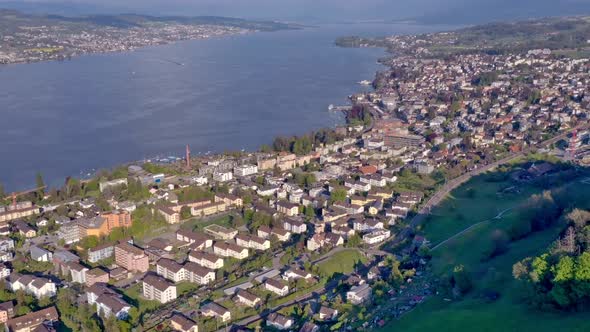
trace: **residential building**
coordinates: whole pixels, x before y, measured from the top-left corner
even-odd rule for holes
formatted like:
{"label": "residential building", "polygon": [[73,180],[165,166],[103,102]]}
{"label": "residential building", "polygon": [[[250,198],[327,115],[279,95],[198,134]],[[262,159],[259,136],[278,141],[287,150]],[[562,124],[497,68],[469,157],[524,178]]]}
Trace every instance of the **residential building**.
{"label": "residential building", "polygon": [[88,261],[92,263],[96,263],[102,260],[112,257],[114,253],[114,245],[112,244],[102,244],[90,249],[87,251],[88,257]]}
{"label": "residential building", "polygon": [[255,307],[261,303],[261,298],[253,294],[242,289],[239,289],[236,294],[236,298],[238,302],[247,306],[251,307]]}
{"label": "residential building", "polygon": [[161,276],[176,283],[180,282],[185,280],[185,272],[182,265],[170,259],[163,258],[157,261],[156,268],[156,273]]}
{"label": "residential building", "polygon": [[53,253],[49,251],[42,248],[40,248],[36,246],[31,246],[29,250],[30,252],[31,259],[32,259],[39,262],[48,262],[52,261]]}
{"label": "residential building", "polygon": [[178,313],[174,313],[170,319],[170,324],[173,329],[180,332],[198,332],[198,324],[192,320],[183,315]]}
{"label": "residential building", "polygon": [[281,281],[273,279],[267,279],[264,283],[264,285],[265,289],[274,293],[280,296],[286,296],[289,292],[289,287]]}
{"label": "residential building", "polygon": [[214,302],[209,302],[201,307],[201,314],[207,317],[214,317],[218,318],[222,322],[227,322],[231,320],[231,312],[226,308]]}
{"label": "residential building", "polygon": [[295,216],[299,214],[299,205],[285,201],[279,201],[277,204],[277,211],[287,216]]}
{"label": "residential building", "polygon": [[8,320],[14,317],[14,305],[12,301],[10,301],[6,302],[0,303],[0,322],[1,324],[5,324]]}
{"label": "residential building", "polygon": [[271,244],[269,240],[267,239],[260,238],[256,236],[245,234],[238,234],[235,238],[237,245],[243,247],[249,248],[257,250],[265,250],[270,249]]}
{"label": "residential building", "polygon": [[54,323],[58,322],[59,318],[59,314],[54,306],[43,309],[29,313],[25,315],[10,319],[6,323],[6,330],[9,332],[35,332],[38,327],[42,325],[52,327]]}
{"label": "residential building", "polygon": [[13,292],[20,290],[32,295],[38,299],[45,297],[51,297],[56,295],[57,289],[55,283],[48,279],[43,277],[39,277],[31,275],[23,275],[16,273],[9,276],[8,281],[10,288]]}
{"label": "residential building", "polygon": [[224,265],[223,259],[215,255],[210,253],[197,250],[189,252],[188,260],[198,264],[209,269],[213,269],[213,270],[222,268]]}
{"label": "residential building", "polygon": [[203,249],[209,248],[213,245],[213,241],[209,238],[203,234],[194,232],[189,230],[179,229],[176,234],[177,240],[185,242],[191,244],[193,248],[204,250]]}
{"label": "residential building", "polygon": [[307,228],[306,224],[302,221],[294,219],[288,218],[286,218],[283,223],[283,228],[288,231],[289,231],[295,234],[301,234],[306,232]]}
{"label": "residential building", "polygon": [[384,241],[391,236],[391,232],[388,230],[384,229],[380,229],[363,235],[362,240],[363,238],[363,242],[370,245],[380,243]]}
{"label": "residential building", "polygon": [[167,303],[176,299],[177,297],[177,290],[175,285],[169,282],[163,278],[152,274],[150,274],[144,277],[142,284],[143,288],[143,296],[150,300],[155,300],[161,303]]}
{"label": "residential building", "polygon": [[212,224],[204,228],[204,232],[209,235],[210,235],[217,239],[226,240],[230,240],[234,238],[238,233],[238,231],[233,229],[229,229],[225,227],[216,224]]}
{"label": "residential building", "polygon": [[67,265],[69,265],[70,274],[72,282],[83,284],[87,283],[87,275],[86,275],[89,269],[76,262],[71,262]]}
{"label": "residential building", "polygon": [[238,259],[243,259],[247,258],[249,253],[247,248],[243,248],[234,244],[230,243],[222,242],[218,242],[214,244],[213,249],[215,254],[224,257],[232,257]]}
{"label": "residential building", "polygon": [[371,298],[371,294],[372,292],[370,286],[367,284],[362,284],[353,287],[348,291],[346,295],[347,301],[353,304],[358,305],[363,303],[367,301]]}
{"label": "residential building", "polygon": [[67,244],[71,244],[79,241],[83,236],[79,224],[75,221],[69,221],[69,220],[61,224],[57,234],[59,239],[63,240]]}
{"label": "residential building", "polygon": [[214,271],[201,266],[199,264],[192,262],[186,262],[183,268],[184,270],[185,280],[192,283],[196,283],[200,285],[206,285],[214,281],[216,275]]}
{"label": "residential building", "polygon": [[324,321],[328,321],[336,319],[338,315],[338,310],[330,308],[322,305],[318,312],[318,316],[319,320]]}
{"label": "residential building", "polygon": [[93,284],[100,283],[108,283],[109,281],[109,273],[99,268],[95,268],[86,272],[86,286],[92,286]]}
{"label": "residential building", "polygon": [[176,211],[171,208],[167,206],[162,206],[157,208],[157,210],[159,214],[163,216],[166,222],[170,224],[175,224],[180,223],[180,212]]}
{"label": "residential building", "polygon": [[239,165],[241,166],[236,166],[234,169],[234,175],[238,177],[244,177],[253,175],[258,173],[258,166],[256,165]]}
{"label": "residential building", "polygon": [[267,317],[266,321],[267,325],[275,328],[281,330],[287,330],[293,327],[294,322],[292,318],[276,313],[272,313]]}
{"label": "residential building", "polygon": [[149,268],[149,259],[142,249],[125,242],[115,245],[115,260],[116,264],[125,269],[132,272],[147,272]]}

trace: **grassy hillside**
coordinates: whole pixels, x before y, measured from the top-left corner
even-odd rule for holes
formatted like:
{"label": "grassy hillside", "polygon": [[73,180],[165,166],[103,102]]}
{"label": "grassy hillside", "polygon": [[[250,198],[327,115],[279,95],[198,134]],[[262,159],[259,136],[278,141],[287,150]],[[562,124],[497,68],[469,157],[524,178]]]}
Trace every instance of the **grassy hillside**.
{"label": "grassy hillside", "polygon": [[[558,176],[532,184],[516,184],[508,177],[493,175],[480,176],[454,191],[452,196],[433,212],[433,216],[426,222],[422,230],[426,237],[433,242],[432,265],[435,276],[440,277],[446,274],[457,264],[463,264],[470,272],[475,287],[461,300],[453,300],[447,295],[434,297],[381,331],[531,331],[590,331],[590,323],[587,319],[587,313],[549,313],[532,310],[522,300],[519,286],[512,276],[512,265],[521,259],[541,253],[554,241],[564,226],[560,221],[543,231],[535,232],[521,240],[511,242],[506,253],[487,259],[492,242],[492,234],[499,230],[506,231],[528,212],[523,205],[531,196],[547,189],[565,194],[570,205],[586,209],[590,208],[590,185],[581,183],[581,179],[588,178],[588,171],[584,171],[565,183],[559,183]],[[472,225],[477,225],[437,247],[435,246]],[[501,218],[493,219],[503,211]]]}

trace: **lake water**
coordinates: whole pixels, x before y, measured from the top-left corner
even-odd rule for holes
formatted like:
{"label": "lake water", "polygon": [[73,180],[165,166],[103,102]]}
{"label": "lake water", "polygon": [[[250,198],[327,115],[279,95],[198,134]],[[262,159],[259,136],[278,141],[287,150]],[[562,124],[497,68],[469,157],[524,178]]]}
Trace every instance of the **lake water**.
{"label": "lake water", "polygon": [[328,25],[301,30],[251,34],[185,42],[141,49],[134,52],[88,55],[75,58],[69,61],[0,66],[0,182],[9,190],[22,189],[33,185],[36,172],[41,172],[49,184],[60,185],[66,176],[79,176],[93,169],[111,167],[120,163],[157,156],[182,155],[185,144],[190,144],[193,154],[243,149],[252,150],[280,135],[302,134],[321,127],[332,127],[342,122],[342,116],[327,111],[328,104],[346,104],[348,95],[362,90],[357,81],[372,78],[380,66],[375,61],[385,53],[380,49],[345,49],[334,46],[334,40],[340,36],[353,34],[367,36],[435,31],[442,27],[392,24],[354,24],[350,25]]}

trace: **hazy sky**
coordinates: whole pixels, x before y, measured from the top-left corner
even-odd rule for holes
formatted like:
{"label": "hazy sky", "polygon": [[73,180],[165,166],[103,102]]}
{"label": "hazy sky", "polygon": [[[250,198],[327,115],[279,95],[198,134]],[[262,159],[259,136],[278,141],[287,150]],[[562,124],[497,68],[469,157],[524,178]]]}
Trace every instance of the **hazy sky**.
{"label": "hazy sky", "polygon": [[335,21],[381,19],[395,19],[419,17],[440,18],[447,23],[471,21],[493,20],[539,16],[583,14],[590,14],[590,0],[0,0],[0,7],[10,1],[9,7],[26,5],[30,9],[51,11],[94,12],[135,12],[166,15],[214,15],[253,18],[268,18],[290,20],[326,20]]}

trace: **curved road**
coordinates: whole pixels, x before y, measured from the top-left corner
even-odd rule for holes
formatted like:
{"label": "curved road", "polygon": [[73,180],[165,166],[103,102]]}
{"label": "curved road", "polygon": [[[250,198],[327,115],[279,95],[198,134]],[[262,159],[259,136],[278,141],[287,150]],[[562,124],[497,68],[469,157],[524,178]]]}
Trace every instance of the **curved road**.
{"label": "curved road", "polygon": [[[430,213],[432,208],[440,203],[450,192],[471,179],[473,177],[492,170],[501,165],[523,156],[532,150],[528,148],[516,153],[511,153],[507,156],[497,161],[466,173],[456,178],[449,181],[434,194],[420,209],[417,214],[409,223],[407,227],[403,229],[389,245],[395,245],[400,243],[406,239],[416,228],[417,226],[421,224]],[[559,135],[538,144],[536,147],[544,147],[549,146],[559,141],[559,140],[567,138],[568,135],[575,130],[589,129],[590,125],[586,124],[587,125],[581,125],[566,131]]]}

